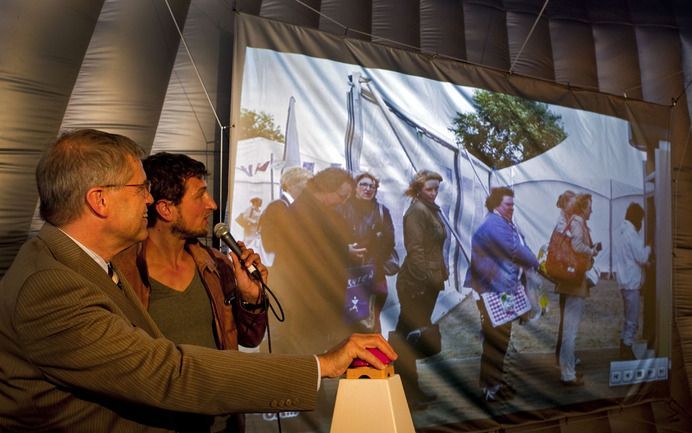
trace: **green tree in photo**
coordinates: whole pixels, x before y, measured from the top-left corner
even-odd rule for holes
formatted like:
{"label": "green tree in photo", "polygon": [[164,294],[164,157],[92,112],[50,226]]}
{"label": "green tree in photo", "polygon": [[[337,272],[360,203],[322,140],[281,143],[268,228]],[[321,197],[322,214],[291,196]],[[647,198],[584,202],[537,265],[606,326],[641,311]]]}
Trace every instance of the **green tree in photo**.
{"label": "green tree in photo", "polygon": [[457,143],[463,145],[475,156],[491,167],[498,169],[508,167],[543,153],[563,141],[567,136],[561,125],[561,116],[552,113],[546,104],[504,94],[478,90],[473,97],[476,112],[464,113],[457,113],[450,130],[455,133]]}
{"label": "green tree in photo", "polygon": [[262,111],[258,112],[245,109],[241,109],[239,125],[239,140],[250,138],[262,137],[279,142],[285,142],[285,138],[281,131],[280,127],[275,124],[273,116]]}

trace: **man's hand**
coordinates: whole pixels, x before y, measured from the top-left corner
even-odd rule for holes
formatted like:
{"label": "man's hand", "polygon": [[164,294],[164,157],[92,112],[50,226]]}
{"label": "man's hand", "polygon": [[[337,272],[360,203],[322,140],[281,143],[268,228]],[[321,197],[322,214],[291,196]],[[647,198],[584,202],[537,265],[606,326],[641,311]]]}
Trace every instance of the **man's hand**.
{"label": "man's hand", "polygon": [[341,376],[343,374],[354,359],[358,358],[367,362],[374,367],[378,369],[384,369],[386,365],[370,352],[366,348],[377,348],[385,354],[390,360],[395,360],[398,356],[386,340],[379,334],[354,334],[334,348],[321,355],[317,355],[320,365],[321,376],[333,378]]}
{"label": "man's hand", "polygon": [[260,301],[261,289],[261,283],[252,279],[241,263],[241,259],[248,267],[251,263],[261,273],[262,279],[266,284],[268,280],[268,273],[267,269],[261,262],[260,256],[252,250],[247,248],[244,243],[239,241],[238,244],[241,250],[240,260],[233,252],[230,252],[232,260],[237,283],[238,292],[243,301],[251,303],[257,303]]}

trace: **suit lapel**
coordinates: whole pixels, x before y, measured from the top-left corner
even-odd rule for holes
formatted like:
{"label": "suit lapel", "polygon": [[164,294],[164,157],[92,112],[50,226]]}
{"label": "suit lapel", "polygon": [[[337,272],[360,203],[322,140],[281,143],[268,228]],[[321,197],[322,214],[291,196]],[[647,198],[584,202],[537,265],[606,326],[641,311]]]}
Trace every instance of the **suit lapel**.
{"label": "suit lapel", "polygon": [[116,285],[104,270],[62,231],[49,224],[45,224],[38,235],[46,243],[57,260],[73,270],[100,290],[112,300],[118,308],[120,313],[136,327],[141,328],[153,337],[158,337],[162,335],[160,331],[144,308],[125,278],[115,269],[120,279],[120,283]]}

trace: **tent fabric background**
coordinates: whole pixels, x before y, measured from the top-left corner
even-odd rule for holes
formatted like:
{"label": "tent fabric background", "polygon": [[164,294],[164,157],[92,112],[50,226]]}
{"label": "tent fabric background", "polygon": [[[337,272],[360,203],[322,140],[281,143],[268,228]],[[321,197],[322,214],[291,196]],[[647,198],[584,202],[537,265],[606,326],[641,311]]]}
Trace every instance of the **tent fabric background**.
{"label": "tent fabric background", "polygon": [[[688,151],[692,81],[692,5],[686,0],[647,2],[626,0],[575,2],[551,0],[520,56],[519,49],[545,2],[537,0],[353,0],[312,0],[303,2],[325,15],[321,16],[294,0],[168,0],[197,66],[193,67],[177,34],[165,2],[158,0],[46,0],[42,1],[0,0],[0,247],[0,276],[8,267],[22,242],[35,231],[36,190],[32,174],[41,152],[63,127],[96,126],[134,137],[145,149],[187,152],[201,160],[215,173],[227,154],[225,130],[218,125],[195,72],[199,73],[222,125],[232,129],[229,119],[232,99],[240,96],[231,90],[231,78],[236,74],[231,65],[234,43],[235,10],[382,45],[397,46],[404,42],[410,50],[421,50],[432,58],[450,58],[449,68],[464,67],[465,61],[497,71],[492,83],[513,92],[516,80],[531,88],[533,81],[523,77],[535,77],[570,88],[569,100],[554,102],[578,106],[582,93],[601,92],[637,104],[638,100],[674,107],[670,111],[672,158],[674,333],[676,339],[671,384],[673,398],[683,407],[691,407],[692,347],[692,227],[687,223],[692,207],[688,192],[692,183],[692,151]],[[607,97],[591,109],[601,112],[611,109]],[[666,418],[666,410],[649,412],[658,422]],[[624,424],[610,424],[611,431],[626,431]],[[641,136],[657,135],[655,130],[641,130]],[[632,414],[625,409],[619,418],[627,418]],[[218,196],[222,181],[213,186]]]}

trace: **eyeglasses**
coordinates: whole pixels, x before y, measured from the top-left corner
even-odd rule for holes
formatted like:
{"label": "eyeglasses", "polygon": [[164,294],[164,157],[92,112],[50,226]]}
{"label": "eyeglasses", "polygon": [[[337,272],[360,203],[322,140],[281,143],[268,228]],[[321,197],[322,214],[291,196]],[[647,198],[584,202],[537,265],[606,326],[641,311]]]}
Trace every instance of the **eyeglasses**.
{"label": "eyeglasses", "polygon": [[377,187],[375,184],[367,182],[360,182],[359,184],[358,182],[358,187],[365,189],[377,189]]}
{"label": "eyeglasses", "polygon": [[100,187],[107,188],[111,188],[132,187],[137,188],[137,192],[141,194],[145,192],[150,193],[151,191],[151,181],[147,180],[140,184],[113,184],[103,185]]}

